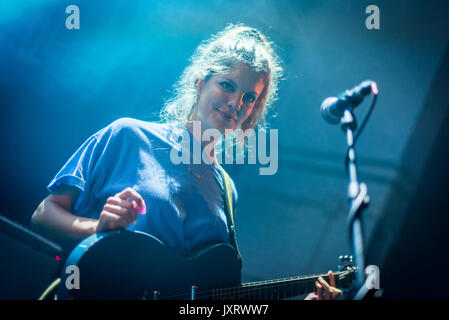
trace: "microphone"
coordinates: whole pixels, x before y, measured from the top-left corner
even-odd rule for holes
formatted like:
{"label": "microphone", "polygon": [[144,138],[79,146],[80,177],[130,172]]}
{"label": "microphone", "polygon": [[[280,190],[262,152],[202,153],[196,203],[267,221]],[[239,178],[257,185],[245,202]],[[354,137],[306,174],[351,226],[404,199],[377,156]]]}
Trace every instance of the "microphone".
{"label": "microphone", "polygon": [[328,122],[332,124],[339,124],[343,115],[345,110],[351,108],[353,109],[361,103],[365,96],[369,95],[371,93],[377,95],[378,91],[377,85],[374,81],[366,80],[357,86],[340,94],[339,97],[329,97],[325,99],[321,105],[320,111],[323,118]]}

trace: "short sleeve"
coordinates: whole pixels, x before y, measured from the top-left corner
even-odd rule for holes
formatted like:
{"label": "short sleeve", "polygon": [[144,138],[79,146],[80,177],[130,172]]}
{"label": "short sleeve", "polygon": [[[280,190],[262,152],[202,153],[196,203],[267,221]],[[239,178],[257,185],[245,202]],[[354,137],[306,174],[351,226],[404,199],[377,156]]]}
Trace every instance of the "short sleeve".
{"label": "short sleeve", "polygon": [[85,190],[86,181],[87,181],[97,160],[98,156],[102,151],[98,149],[104,149],[100,146],[99,137],[102,133],[102,130],[88,138],[74,154],[73,154],[56,175],[47,187],[50,192],[54,192],[61,184],[77,187],[81,191]]}
{"label": "short sleeve", "polygon": [[120,190],[124,189],[123,185],[135,185],[136,176],[129,172],[128,164],[131,162],[137,162],[139,149],[134,147],[140,143],[135,132],[139,132],[139,121],[129,118],[122,118],[113,122],[109,125],[91,136],[81,145],[62,167],[47,187],[49,191],[53,193],[59,186],[63,185],[72,186],[80,190],[80,194],[74,206],[72,213],[79,216],[90,217],[94,218],[97,217],[106,198]]}

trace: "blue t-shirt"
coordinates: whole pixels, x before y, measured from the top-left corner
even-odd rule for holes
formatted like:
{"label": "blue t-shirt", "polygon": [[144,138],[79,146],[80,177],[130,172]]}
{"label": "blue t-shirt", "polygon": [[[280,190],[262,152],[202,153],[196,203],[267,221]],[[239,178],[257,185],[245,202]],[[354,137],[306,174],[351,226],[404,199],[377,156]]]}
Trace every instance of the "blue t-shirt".
{"label": "blue t-shirt", "polygon": [[[174,130],[167,124],[147,122],[128,118],[121,118],[88,138],[66,163],[47,187],[52,193],[61,184],[77,187],[81,191],[72,213],[78,216],[98,219],[107,198],[129,187],[137,191],[143,198],[147,207],[145,215],[138,214],[137,224],[129,226],[127,230],[139,230],[153,235],[181,256],[187,256],[209,244],[222,243],[230,243],[224,203],[224,187],[220,169],[215,164],[174,164],[169,157],[172,148],[182,153],[185,149],[185,140],[181,137],[189,136],[191,144],[198,143],[186,128]],[[237,194],[234,184],[231,179],[234,209],[237,201]]]}

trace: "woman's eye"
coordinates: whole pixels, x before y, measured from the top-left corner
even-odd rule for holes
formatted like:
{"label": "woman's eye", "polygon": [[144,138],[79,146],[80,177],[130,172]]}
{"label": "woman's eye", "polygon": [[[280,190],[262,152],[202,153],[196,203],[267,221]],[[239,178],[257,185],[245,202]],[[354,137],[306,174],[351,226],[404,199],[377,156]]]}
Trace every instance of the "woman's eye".
{"label": "woman's eye", "polygon": [[255,97],[252,95],[245,95],[243,99],[245,103],[253,103],[255,101]]}
{"label": "woman's eye", "polygon": [[234,89],[232,85],[233,84],[231,84],[228,82],[221,82],[220,85],[227,90],[233,91],[232,90]]}

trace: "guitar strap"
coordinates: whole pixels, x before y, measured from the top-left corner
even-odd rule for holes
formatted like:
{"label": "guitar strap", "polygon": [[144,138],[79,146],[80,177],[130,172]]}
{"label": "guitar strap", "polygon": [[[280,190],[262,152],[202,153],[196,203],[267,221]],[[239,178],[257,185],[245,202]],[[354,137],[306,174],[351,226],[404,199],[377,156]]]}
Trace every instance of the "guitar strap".
{"label": "guitar strap", "polygon": [[235,228],[233,211],[232,192],[231,180],[227,172],[219,164],[218,166],[220,169],[223,182],[224,182],[224,191],[225,212],[227,220],[228,230],[230,238],[231,244],[235,249],[237,253],[237,257],[241,264],[241,256],[237,245]]}

